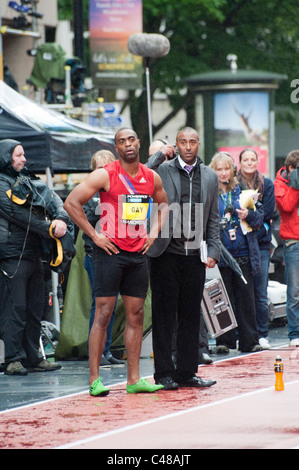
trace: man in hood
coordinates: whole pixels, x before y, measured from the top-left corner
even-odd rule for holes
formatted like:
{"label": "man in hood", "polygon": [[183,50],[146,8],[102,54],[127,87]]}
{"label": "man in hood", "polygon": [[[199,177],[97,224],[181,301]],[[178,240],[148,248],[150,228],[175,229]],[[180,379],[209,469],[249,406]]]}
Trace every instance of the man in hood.
{"label": "man in hood", "polygon": [[290,346],[299,346],[299,254],[299,150],[293,150],[287,156],[285,162],[285,166],[278,171],[274,184],[276,204],[281,217],[280,229],[279,233],[281,238],[284,242],[285,275],[287,287],[287,302],[286,309],[288,324],[288,334],[290,342]]}
{"label": "man in hood", "polygon": [[[41,217],[30,202],[23,200],[13,199],[12,191],[16,184],[21,181],[21,176],[26,173],[25,165],[26,160],[22,143],[11,139],[0,140],[0,337],[5,347],[5,375],[24,375],[31,371],[43,371],[59,369],[59,365],[44,360],[39,349],[39,343],[42,317],[44,308],[44,275],[42,262],[43,248],[42,238],[49,238],[49,229],[51,222],[45,217]],[[57,209],[57,218],[51,223],[55,233],[55,237],[60,238],[65,234],[69,219],[62,206],[62,202],[56,195],[54,199]]]}

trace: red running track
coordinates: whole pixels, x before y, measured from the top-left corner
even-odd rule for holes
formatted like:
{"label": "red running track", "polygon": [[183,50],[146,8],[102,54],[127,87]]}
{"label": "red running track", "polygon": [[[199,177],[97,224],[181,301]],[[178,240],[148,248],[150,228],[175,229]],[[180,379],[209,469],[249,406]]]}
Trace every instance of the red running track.
{"label": "red running track", "polygon": [[285,369],[284,376],[285,390],[280,392],[275,391],[274,361],[277,354],[276,349],[213,363],[212,365],[199,367],[199,375],[205,379],[215,379],[218,383],[209,389],[180,389],[176,391],[160,391],[154,394],[143,394],[131,395],[126,393],[124,383],[112,386],[109,396],[94,398],[89,396],[88,392],[51,400],[0,413],[0,449],[11,449],[97,448],[106,449],[284,449],[299,448],[299,348],[278,350],[283,359]]}

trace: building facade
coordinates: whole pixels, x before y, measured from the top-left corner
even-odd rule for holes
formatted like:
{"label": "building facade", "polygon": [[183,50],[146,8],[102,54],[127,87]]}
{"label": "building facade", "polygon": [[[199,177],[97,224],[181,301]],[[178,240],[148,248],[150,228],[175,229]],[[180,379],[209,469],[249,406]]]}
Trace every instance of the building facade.
{"label": "building facade", "polygon": [[[3,65],[8,68],[18,86],[19,91],[22,92],[22,89],[28,85],[26,81],[29,77],[33,68],[35,58],[26,53],[44,42],[53,42],[55,39],[55,33],[58,22],[58,11],[57,0],[33,0],[31,4],[24,4],[13,2],[21,8],[33,5],[33,10],[42,15],[42,18],[37,18],[28,13],[15,10],[9,6],[9,0],[1,0],[0,13],[2,25],[1,31],[2,45]],[[39,37],[34,37],[30,36],[31,32],[35,35],[39,35]],[[28,93],[32,91],[29,86]],[[20,33],[23,29],[24,34]]]}

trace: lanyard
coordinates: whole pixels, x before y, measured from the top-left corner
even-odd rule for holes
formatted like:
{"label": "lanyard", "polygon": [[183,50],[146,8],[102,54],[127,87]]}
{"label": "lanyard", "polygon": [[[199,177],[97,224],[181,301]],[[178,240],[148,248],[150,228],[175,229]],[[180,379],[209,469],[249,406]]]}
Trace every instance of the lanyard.
{"label": "lanyard", "polygon": [[221,193],[220,196],[223,201],[225,206],[229,205],[227,204],[232,204],[232,193],[230,192],[226,193]]}

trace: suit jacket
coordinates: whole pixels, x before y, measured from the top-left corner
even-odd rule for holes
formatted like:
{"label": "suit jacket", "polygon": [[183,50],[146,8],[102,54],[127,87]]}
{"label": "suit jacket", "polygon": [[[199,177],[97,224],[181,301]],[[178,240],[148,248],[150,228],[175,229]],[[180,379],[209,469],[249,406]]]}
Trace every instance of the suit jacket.
{"label": "suit jacket", "polygon": [[[204,165],[198,157],[200,165],[201,185],[201,194],[200,201],[203,205],[203,234],[207,244],[207,255],[212,258],[219,262],[221,249],[220,246],[219,219],[218,197],[219,195],[219,186],[217,174],[210,168]],[[176,202],[178,206],[181,202],[181,183],[179,171],[175,163],[176,158],[172,160],[163,163],[159,166],[159,159],[153,155],[147,163],[147,166],[155,170],[161,177],[163,186],[167,194],[170,206]],[[169,218],[169,237],[166,238],[159,235],[152,246],[147,253],[150,257],[155,257],[159,256],[165,251],[169,244],[171,239],[178,215],[174,214],[173,218]]]}

